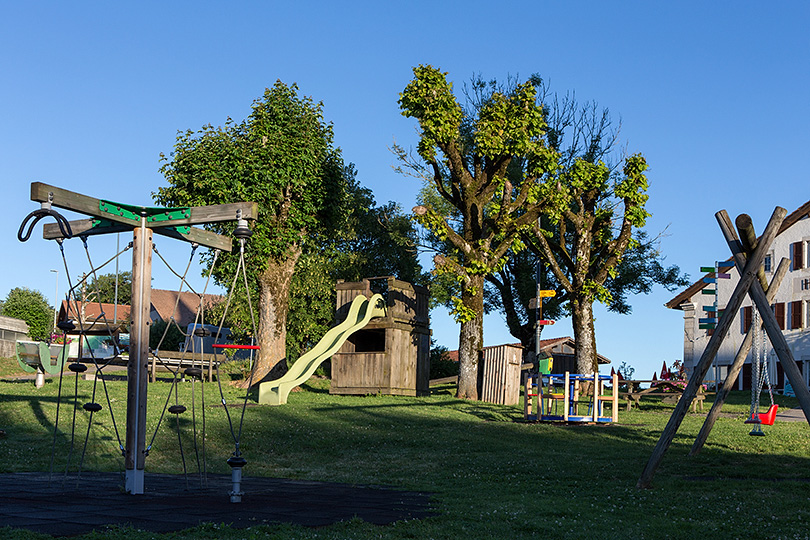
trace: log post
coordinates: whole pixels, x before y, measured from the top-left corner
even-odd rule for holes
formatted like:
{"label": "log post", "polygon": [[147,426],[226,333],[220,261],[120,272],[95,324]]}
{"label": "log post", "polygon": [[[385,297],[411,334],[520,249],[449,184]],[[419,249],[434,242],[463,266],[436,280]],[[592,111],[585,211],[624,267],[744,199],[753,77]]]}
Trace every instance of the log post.
{"label": "log post", "polygon": [[[722,407],[729,394],[733,389],[752,344],[755,329],[753,324],[746,334],[722,387],[718,392],[714,402],[690,451],[689,456],[694,456],[699,453],[706,441],[720,413]],[[774,298],[785,275],[789,268],[790,262],[788,258],[783,258],[766,293],[769,304]]]}
{"label": "log post", "polygon": [[148,356],[150,323],[152,242],[152,231],[146,227],[146,218],[142,217],[142,226],[134,230],[133,241],[132,292],[131,308],[132,322],[132,330],[130,338],[130,352],[127,373],[127,413],[125,459],[125,489],[128,494],[144,494],[145,436],[148,377]]}
{"label": "log post", "polygon": [[[810,392],[796,363],[763,290],[759,282],[754,282],[750,288],[749,293],[759,312],[772,346],[778,357],[784,372],[794,389],[796,396],[808,422],[810,425]],[[727,215],[724,220],[719,220],[726,238],[736,240],[736,236]],[[743,265],[747,266],[744,252],[734,253],[735,264],[739,270]]]}
{"label": "log post", "polygon": [[[762,263],[767,252],[781,225],[787,212],[784,208],[777,207],[772,215],[759,244],[745,266],[738,265],[740,280],[731,296],[720,320],[688,382],[681,397],[638,481],[637,487],[642,489],[649,487],[656,470],[673,439],[712,362],[729,330],[737,312],[756,277],[756,271]],[[726,239],[733,254],[744,258],[740,242],[735,239]],[[726,211],[722,210],[715,215],[723,230],[725,221],[730,224]]]}

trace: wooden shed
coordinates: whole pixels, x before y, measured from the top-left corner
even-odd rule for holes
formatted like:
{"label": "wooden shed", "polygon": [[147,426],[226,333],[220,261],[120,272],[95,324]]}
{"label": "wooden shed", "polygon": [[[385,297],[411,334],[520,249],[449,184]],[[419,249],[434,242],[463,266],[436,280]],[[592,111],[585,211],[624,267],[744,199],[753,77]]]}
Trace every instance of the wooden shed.
{"label": "wooden shed", "polygon": [[520,399],[521,369],[523,348],[518,345],[507,345],[484,347],[483,352],[483,370],[481,400],[490,403],[506,405],[517,405]]}
{"label": "wooden shed", "polygon": [[368,278],[358,282],[337,282],[337,323],[343,321],[353,299],[360,294],[370,297],[375,293],[381,294],[386,301],[386,316],[372,320],[367,326],[351,335],[331,360],[331,380],[330,394],[376,394],[420,396],[429,394],[429,370],[430,342],[428,292],[426,288],[387,276],[378,278]]}

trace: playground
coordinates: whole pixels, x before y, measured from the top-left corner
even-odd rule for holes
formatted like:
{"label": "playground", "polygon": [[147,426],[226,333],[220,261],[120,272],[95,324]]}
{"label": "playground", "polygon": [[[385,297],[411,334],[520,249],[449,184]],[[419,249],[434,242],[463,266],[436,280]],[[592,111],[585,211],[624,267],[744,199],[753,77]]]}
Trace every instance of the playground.
{"label": "playground", "polygon": [[[214,384],[204,384],[203,364],[162,361],[159,346],[147,352],[144,322],[133,316],[128,363],[115,372],[116,358],[81,357],[72,362],[44,345],[18,349],[18,359],[3,359],[0,368],[0,522],[5,538],[40,538],[39,534],[115,538],[169,538],[323,538],[533,538],[550,534],[567,538],[691,538],[706,534],[752,538],[787,537],[805,529],[810,513],[802,504],[810,477],[808,426],[801,413],[756,422],[756,433],[750,433],[752,393],[722,390],[713,412],[686,411],[698,387],[690,381],[675,405],[657,392],[646,392],[643,407],[631,390],[621,397],[638,405],[619,414],[620,384],[617,375],[566,375],[524,376],[523,402],[498,404],[456,399],[453,386],[427,382],[427,291],[388,277],[338,284],[337,324],[280,379],[252,384],[252,375],[217,367]],[[236,220],[240,255],[250,234],[247,221],[255,211],[248,202],[183,210],[135,208],[141,220],[114,215],[115,225],[65,221],[49,203],[97,215],[98,200],[34,183],[31,197],[43,203],[29,218],[53,217],[58,222],[45,228],[45,237],[70,239],[72,229],[87,227],[87,234],[103,234],[125,227],[134,228],[133,273],[143,307],[149,294],[150,256],[139,240],[158,234],[230,250],[230,240],[176,224]],[[776,394],[770,410],[793,411],[808,398],[805,391],[792,398]],[[774,218],[750,257],[757,266],[779,221]],[[146,368],[150,353],[171,375],[150,378]],[[332,357],[332,378],[312,377],[319,364]],[[259,349],[256,345],[213,343],[211,349]],[[729,319],[721,319],[711,343],[722,341]],[[638,484],[636,479],[658,436],[657,447]],[[77,330],[72,321],[62,321],[58,327],[68,333]],[[201,328],[199,338],[226,333]],[[126,416],[126,433],[115,421]],[[738,286],[740,296],[754,278]],[[235,280],[245,264],[241,254]]]}
{"label": "playground", "polygon": [[[245,469],[244,504],[249,506],[252,477],[262,484],[272,478],[304,481],[319,490],[320,482],[385,487],[428,495],[432,516],[381,525],[357,518],[316,528],[291,523],[263,524],[261,512],[248,530],[236,516],[234,528],[216,522],[198,526],[181,517],[183,495],[198,501],[201,477],[194,470],[184,477],[173,424],[161,428],[148,461],[147,498],[152,474],[172,474],[178,495],[151,507],[141,521],[82,538],[228,538],[534,538],[549,534],[567,538],[691,538],[705,534],[751,538],[791,537],[806,530],[810,514],[804,502],[810,475],[808,423],[779,421],[765,428],[766,437],[751,437],[744,421],[750,406],[749,392],[732,392],[702,452],[693,458],[686,455],[706,415],[688,413],[654,480],[653,489],[636,489],[639,472],[672,412],[672,406],[649,397],[640,410],[621,411],[617,424],[524,423],[522,405],[506,406],[454,399],[452,386],[432,387],[429,397],[329,395],[327,378],[312,378],[281,407],[250,405],[246,412],[242,449],[250,461]],[[7,431],[0,443],[0,473],[38,472],[47,480],[51,445],[49,434],[54,418],[57,389],[55,378],[47,378],[43,388],[34,392],[33,379],[13,379],[16,360],[4,360],[0,390],[0,420]],[[95,415],[82,477],[64,476],[65,454],[59,454],[50,485],[87,494],[87,509],[68,517],[57,494],[51,506],[31,508],[31,512],[60,512],[65,522],[88,522],[119,494],[104,500],[106,484],[93,481],[97,472],[113,473],[122,482],[123,457],[115,450],[113,428],[103,415]],[[209,454],[228,455],[228,426],[213,384],[209,386]],[[224,459],[210,460],[210,486],[230,474]],[[124,406],[127,383],[108,380],[113,406]],[[179,533],[161,535],[145,529],[149,521],[174,521]],[[239,516],[226,494],[206,492],[212,504]],[[320,496],[297,510],[318,515],[331,505]],[[149,395],[149,406],[160,407],[161,394],[171,383],[160,379]],[[28,531],[0,530],[4,538],[48,538]],[[780,409],[796,408],[797,400],[777,395]],[[89,396],[93,382],[79,380],[79,395]],[[179,386],[181,401],[190,399],[191,382]],[[236,400],[241,392],[226,385],[226,398]]]}

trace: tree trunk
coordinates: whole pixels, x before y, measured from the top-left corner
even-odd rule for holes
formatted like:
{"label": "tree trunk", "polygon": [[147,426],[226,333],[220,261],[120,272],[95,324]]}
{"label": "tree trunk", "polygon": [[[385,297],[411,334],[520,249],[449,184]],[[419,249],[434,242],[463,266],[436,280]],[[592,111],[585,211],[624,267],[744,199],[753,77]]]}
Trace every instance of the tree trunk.
{"label": "tree trunk", "polygon": [[[301,253],[301,248],[296,246],[287,258],[281,261],[271,259],[266,269],[259,277],[260,295],[258,309],[259,314],[258,327],[258,344],[260,348],[256,357],[253,368],[247,379],[236,386],[246,388],[249,380],[252,386],[260,382],[281,362],[286,360],[286,327],[289,304],[289,293],[294,270]],[[287,367],[283,363],[281,367]]]}
{"label": "tree trunk", "polygon": [[461,323],[459,343],[459,375],[457,397],[463,399],[479,400],[481,380],[483,373],[481,368],[483,341],[483,278],[479,276],[473,276],[470,281],[471,283],[465,286],[462,292],[462,302],[465,308],[472,310],[475,314],[471,319]]}
{"label": "tree trunk", "polygon": [[593,301],[586,298],[576,296],[571,299],[572,322],[575,342],[576,365],[577,373],[584,374],[591,374],[595,371],[598,371],[598,366],[593,315]]}

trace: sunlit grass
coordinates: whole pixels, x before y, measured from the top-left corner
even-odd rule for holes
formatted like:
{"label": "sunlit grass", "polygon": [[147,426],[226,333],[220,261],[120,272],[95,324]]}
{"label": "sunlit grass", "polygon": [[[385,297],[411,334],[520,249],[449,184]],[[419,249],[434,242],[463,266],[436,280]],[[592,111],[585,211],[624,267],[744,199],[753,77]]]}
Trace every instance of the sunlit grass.
{"label": "sunlit grass", "polygon": [[[438,516],[386,526],[370,525],[358,520],[318,529],[282,525],[236,530],[211,524],[171,536],[119,529],[84,538],[172,539],[177,538],[419,538],[693,538],[710,534],[722,538],[805,538],[810,518],[810,427],[805,423],[780,422],[766,429],[767,437],[750,437],[742,420],[748,411],[749,393],[733,393],[700,456],[686,457],[711,403],[709,399],[702,414],[688,414],[658,471],[651,490],[636,490],[635,483],[674,407],[654,400],[642,401],[642,410],[621,411],[618,425],[564,425],[523,423],[520,408],[456,400],[450,387],[437,387],[429,398],[328,395],[328,380],[316,379],[290,395],[288,405],[277,407],[251,405],[246,409],[242,449],[247,460],[245,490],[251,475],[383,485],[433,493]],[[49,469],[58,381],[50,378],[44,388],[35,390],[32,382],[0,382],[0,425],[8,434],[0,443],[0,472]],[[113,472],[124,468],[102,387],[97,383],[95,400],[105,406],[95,417],[84,469]],[[234,448],[216,385],[206,383],[206,447],[212,472],[227,473],[225,461]],[[182,473],[174,417],[164,419],[147,460],[147,472]],[[55,463],[63,470],[69,446],[75,378],[64,378]],[[149,440],[171,385],[160,382],[149,385]],[[126,385],[124,381],[107,381],[111,404],[123,438]],[[188,461],[192,446],[190,413],[186,413],[180,428]],[[93,382],[78,381],[79,406],[92,397]],[[191,409],[191,383],[180,384],[178,402]],[[77,444],[83,442],[88,413],[77,411]],[[240,404],[242,392],[225,384],[226,401]],[[0,531],[2,538],[38,538],[25,532]],[[795,400],[778,397],[783,407],[795,406]],[[238,420],[239,406],[229,409]],[[194,408],[202,408],[197,394]]]}

